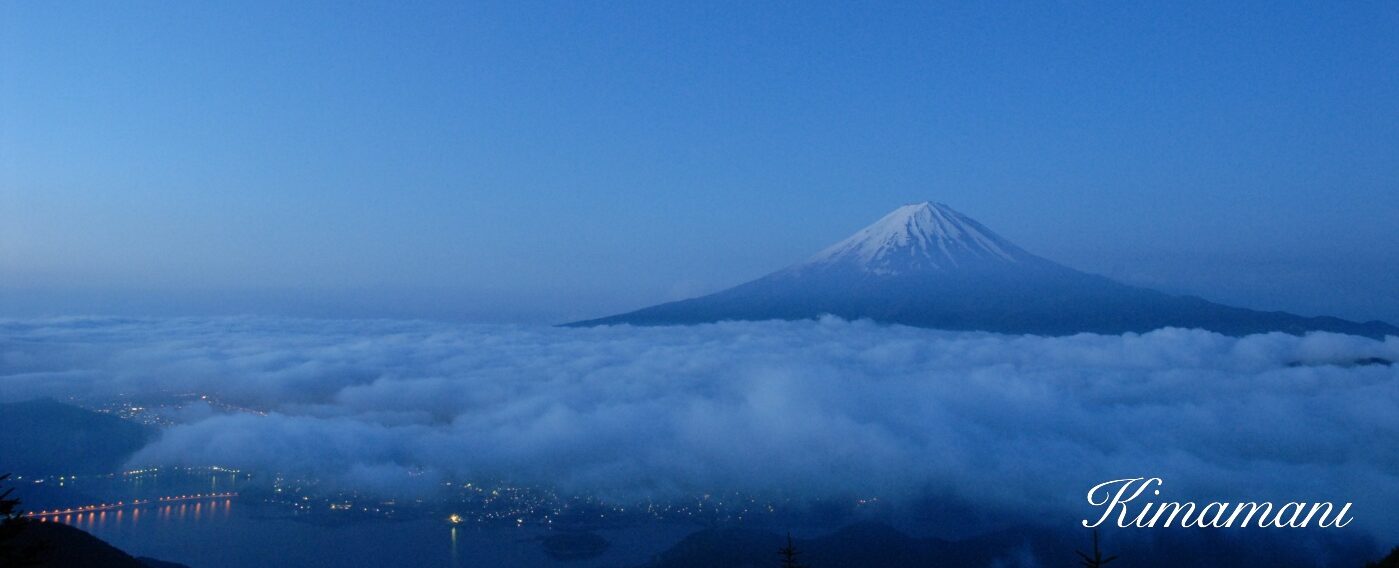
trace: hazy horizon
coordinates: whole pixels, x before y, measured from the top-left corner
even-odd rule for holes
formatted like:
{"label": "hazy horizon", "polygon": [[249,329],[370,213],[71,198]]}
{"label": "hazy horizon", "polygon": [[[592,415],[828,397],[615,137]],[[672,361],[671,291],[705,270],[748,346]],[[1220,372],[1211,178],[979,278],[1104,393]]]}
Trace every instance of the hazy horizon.
{"label": "hazy horizon", "polygon": [[[29,318],[67,315],[148,317],[261,315],[334,319],[411,319],[483,323],[555,324],[629,310],[655,303],[702,296],[808,259],[809,254],[731,281],[683,281],[664,291],[653,290],[625,297],[596,290],[578,290],[565,285],[536,294],[505,289],[478,289],[468,292],[445,285],[384,285],[360,287],[164,288],[57,286],[35,288],[0,286],[0,317]],[[1289,261],[1263,258],[1235,258],[1231,267],[1206,274],[1173,272],[1171,265],[1190,261],[1179,253],[1161,253],[1128,265],[1119,263],[1106,270],[1086,271],[1115,278],[1125,283],[1264,311],[1283,310],[1307,316],[1334,316],[1360,321],[1399,322],[1399,301],[1388,288],[1372,290],[1334,270],[1350,266],[1346,262],[1317,261],[1314,273]],[[1372,270],[1373,279],[1382,283],[1399,276]],[[1191,280],[1211,282],[1213,286],[1191,286]],[[648,273],[647,267],[634,267],[637,273]]]}

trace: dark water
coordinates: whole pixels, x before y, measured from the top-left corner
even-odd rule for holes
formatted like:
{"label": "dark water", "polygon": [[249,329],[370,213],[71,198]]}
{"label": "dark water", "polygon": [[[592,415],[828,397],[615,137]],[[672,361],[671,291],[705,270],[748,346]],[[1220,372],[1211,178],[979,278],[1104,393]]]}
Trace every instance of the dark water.
{"label": "dark water", "polygon": [[588,560],[557,561],[548,556],[538,542],[548,531],[530,528],[486,528],[427,520],[396,521],[368,520],[350,524],[326,525],[288,518],[264,518],[262,512],[270,506],[240,503],[236,498],[67,515],[56,519],[84,530],[132,554],[187,564],[195,568],[223,568],[259,566],[371,566],[394,567],[439,566],[448,567],[503,566],[592,568],[640,565],[695,530],[694,526],[660,525],[596,531],[613,544],[601,555]]}

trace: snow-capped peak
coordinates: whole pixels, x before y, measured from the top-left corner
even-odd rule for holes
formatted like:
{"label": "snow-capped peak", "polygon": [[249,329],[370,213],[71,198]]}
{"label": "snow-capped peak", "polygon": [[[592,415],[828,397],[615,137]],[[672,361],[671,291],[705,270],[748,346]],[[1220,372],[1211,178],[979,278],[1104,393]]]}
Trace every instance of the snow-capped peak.
{"label": "snow-capped peak", "polygon": [[872,224],[817,254],[807,264],[852,263],[864,270],[878,274],[896,274],[909,270],[952,270],[990,264],[1015,263],[1034,257],[994,233],[974,220],[941,203],[921,202],[902,206]]}

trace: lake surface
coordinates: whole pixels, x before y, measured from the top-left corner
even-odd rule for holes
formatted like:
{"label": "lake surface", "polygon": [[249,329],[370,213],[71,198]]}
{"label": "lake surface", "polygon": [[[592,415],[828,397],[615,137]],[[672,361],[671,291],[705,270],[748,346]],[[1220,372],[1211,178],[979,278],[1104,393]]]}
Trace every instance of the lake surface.
{"label": "lake surface", "polygon": [[150,506],[68,515],[56,519],[91,533],[128,553],[186,564],[194,568],[241,568],[270,565],[307,567],[354,566],[411,567],[424,566],[461,567],[483,566],[568,567],[578,568],[638,566],[699,528],[693,525],[665,524],[594,531],[612,544],[601,556],[585,560],[558,561],[545,554],[539,540],[549,532],[545,529],[455,525],[433,520],[365,520],[347,524],[326,525],[293,518],[267,517],[279,507],[229,499]]}

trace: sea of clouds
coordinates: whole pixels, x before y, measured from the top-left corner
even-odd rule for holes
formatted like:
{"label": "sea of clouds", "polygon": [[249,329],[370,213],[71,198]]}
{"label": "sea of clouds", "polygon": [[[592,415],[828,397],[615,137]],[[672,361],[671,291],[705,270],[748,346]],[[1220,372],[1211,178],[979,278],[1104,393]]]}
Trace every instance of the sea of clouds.
{"label": "sea of clouds", "polygon": [[1144,334],[1038,337],[937,331],[834,319],[647,328],[625,326],[584,329],[397,321],[294,320],[270,318],[170,319],[67,318],[0,321],[0,400],[201,392],[230,403],[268,411],[265,415],[192,407],[132,460],[133,464],[222,465],[320,476],[370,491],[407,492],[442,479],[502,479],[624,499],[677,497],[724,490],[801,497],[943,498],[1011,518],[1070,523],[1091,515],[1082,500],[1089,486],[1112,478],[1155,476],[1167,480],[1161,500],[1355,501],[1352,513],[1362,530],[1394,534],[1399,506],[1399,366],[1350,363],[1370,358],[1399,360],[1399,337],[1382,341],[1336,334],[1227,336],[1196,330],[1167,329]]}

